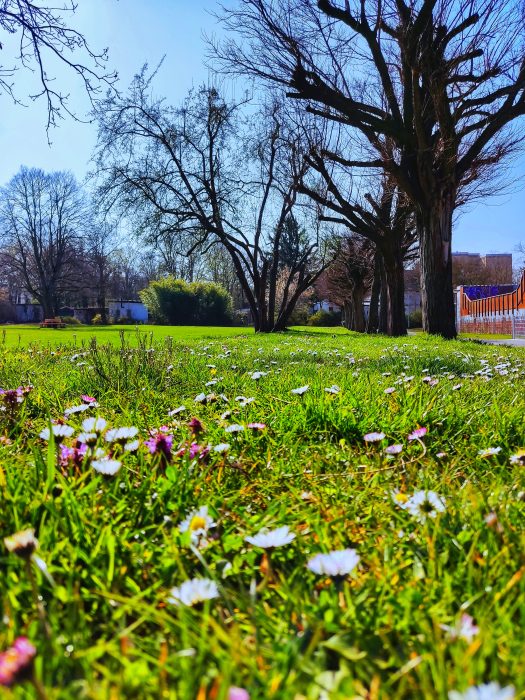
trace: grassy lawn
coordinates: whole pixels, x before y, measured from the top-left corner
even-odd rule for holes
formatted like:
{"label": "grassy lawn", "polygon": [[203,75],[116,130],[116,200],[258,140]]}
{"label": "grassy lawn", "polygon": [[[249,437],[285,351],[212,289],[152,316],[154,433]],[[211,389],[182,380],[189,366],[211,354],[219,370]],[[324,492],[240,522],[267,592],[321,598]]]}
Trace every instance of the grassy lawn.
{"label": "grassy lawn", "polygon": [[[123,345],[117,327],[97,329],[97,347],[88,347],[93,328],[49,331],[9,327],[0,350],[0,388],[34,385],[21,402],[0,393],[0,491],[0,650],[24,634],[38,649],[35,672],[49,698],[227,700],[231,686],[246,687],[252,700],[447,699],[449,691],[488,681],[515,686],[518,698],[525,698],[524,626],[525,622],[525,459],[517,452],[525,446],[523,350],[413,336],[401,341],[361,336],[336,329],[302,329],[272,337],[257,336],[245,329],[143,328],[140,341],[128,326]],[[24,528],[34,528],[49,575],[1,545],[3,539]],[[65,425],[73,428],[60,446],[38,436],[52,421],[63,421],[68,408],[88,405],[84,411],[68,412]],[[81,423],[98,415],[108,423],[90,439]],[[342,549],[339,573],[316,555]],[[27,682],[4,697],[36,698]],[[284,528],[267,539],[251,538],[263,528]],[[196,593],[187,580],[208,578]],[[136,427],[121,436],[107,429]]]}
{"label": "grassy lawn", "polygon": [[228,337],[253,333],[252,328],[232,327],[169,326],[139,325],[86,326],[81,325],[55,329],[44,329],[32,324],[21,324],[0,326],[0,343],[11,347],[37,344],[41,346],[54,346],[69,344],[73,344],[79,347],[87,347],[94,336],[99,343],[110,343],[120,346],[122,333],[129,344],[138,345],[138,338],[147,339],[162,340],[171,336],[175,342],[183,342],[194,339]]}

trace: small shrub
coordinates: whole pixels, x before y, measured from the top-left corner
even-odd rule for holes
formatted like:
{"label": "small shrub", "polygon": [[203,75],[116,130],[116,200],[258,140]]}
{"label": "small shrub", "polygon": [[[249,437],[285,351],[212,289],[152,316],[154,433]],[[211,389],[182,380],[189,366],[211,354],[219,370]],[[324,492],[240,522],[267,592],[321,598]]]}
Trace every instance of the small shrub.
{"label": "small shrub", "polygon": [[422,309],[417,309],[409,314],[408,320],[410,328],[422,328]]}
{"label": "small shrub", "polygon": [[81,325],[81,323],[79,319],[73,316],[62,316],[60,317],[62,321],[62,322],[67,324],[68,325]]}
{"label": "small shrub", "polygon": [[92,318],[91,323],[93,325],[101,325],[103,324],[103,320],[101,314],[97,314]]}
{"label": "small shrub", "polygon": [[308,325],[312,326],[321,327],[339,326],[341,323],[341,312],[331,312],[320,310],[319,311],[310,316],[308,320]]}

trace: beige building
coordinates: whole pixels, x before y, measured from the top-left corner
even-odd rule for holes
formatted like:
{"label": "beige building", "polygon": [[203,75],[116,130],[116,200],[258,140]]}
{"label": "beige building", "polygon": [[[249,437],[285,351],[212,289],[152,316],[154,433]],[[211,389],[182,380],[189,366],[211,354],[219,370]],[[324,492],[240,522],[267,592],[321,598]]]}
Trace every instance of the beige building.
{"label": "beige building", "polygon": [[477,253],[461,252],[456,252],[452,254],[453,268],[453,278],[454,286],[465,285],[508,284],[512,284],[512,254],[508,253],[497,253],[482,255]]}

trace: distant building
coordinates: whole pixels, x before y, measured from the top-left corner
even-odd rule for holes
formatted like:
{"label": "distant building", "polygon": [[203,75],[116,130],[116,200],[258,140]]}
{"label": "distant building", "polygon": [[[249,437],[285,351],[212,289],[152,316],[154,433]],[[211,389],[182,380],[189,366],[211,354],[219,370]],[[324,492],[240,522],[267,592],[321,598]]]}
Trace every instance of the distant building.
{"label": "distant building", "polygon": [[462,252],[455,252],[452,254],[453,274],[453,280],[454,286],[465,285],[511,284],[513,276],[512,266],[513,262],[511,253],[497,253],[482,255],[478,253]]}
{"label": "distant building", "polygon": [[341,311],[341,307],[334,303],[326,299],[324,300],[315,302],[312,307],[312,312],[315,313],[320,311],[333,313],[337,313]]}
{"label": "distant building", "polygon": [[148,320],[148,309],[142,302],[129,300],[110,300],[108,303],[108,311],[109,317],[115,321],[118,321],[124,319],[141,323],[146,323]]}

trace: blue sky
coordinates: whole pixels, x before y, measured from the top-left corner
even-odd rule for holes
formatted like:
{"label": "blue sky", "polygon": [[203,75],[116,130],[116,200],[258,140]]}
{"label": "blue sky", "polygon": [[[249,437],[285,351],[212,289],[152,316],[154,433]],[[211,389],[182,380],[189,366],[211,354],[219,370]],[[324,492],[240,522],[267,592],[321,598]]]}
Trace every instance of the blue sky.
{"label": "blue sky", "polygon": [[[204,65],[203,32],[210,34],[217,30],[216,21],[210,14],[220,4],[214,0],[79,0],[77,13],[69,22],[85,34],[93,48],[109,47],[109,65],[118,71],[124,88],[145,61],[154,67],[165,54],[165,60],[156,82],[157,91],[173,103],[179,102],[190,87],[207,81],[208,72]],[[77,123],[68,117],[49,133],[53,144],[48,146],[45,128],[45,104],[41,100],[25,108],[13,105],[3,94],[0,98],[3,109],[0,124],[0,183],[6,183],[24,165],[51,170],[70,169],[81,181],[88,168],[88,162],[95,142],[96,132],[94,125]],[[474,252],[512,252],[520,241],[525,242],[525,191],[523,185],[512,194],[477,204],[461,215],[455,227],[453,249]],[[55,72],[62,89],[72,95],[71,104],[79,115],[84,115],[88,105],[70,72],[58,68]],[[20,96],[31,93],[32,79],[21,71],[16,78],[16,88]],[[513,163],[512,178],[517,181],[525,176],[525,155]]]}

